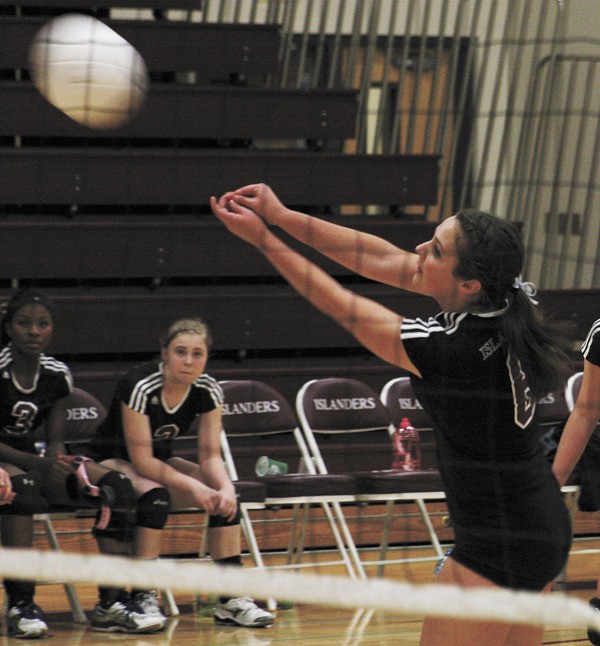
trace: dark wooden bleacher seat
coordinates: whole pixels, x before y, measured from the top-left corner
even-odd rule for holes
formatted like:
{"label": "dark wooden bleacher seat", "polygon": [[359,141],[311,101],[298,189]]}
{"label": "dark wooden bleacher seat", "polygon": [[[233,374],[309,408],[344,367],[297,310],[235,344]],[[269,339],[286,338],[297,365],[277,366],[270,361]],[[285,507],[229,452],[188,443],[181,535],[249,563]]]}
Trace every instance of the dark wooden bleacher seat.
{"label": "dark wooden bleacher seat", "polygon": [[[237,350],[301,350],[305,348],[356,348],[357,342],[337,324],[318,312],[287,285],[209,285],[185,287],[164,286],[154,291],[143,287],[46,289],[56,304],[56,327],[53,339],[53,352],[62,355],[117,353],[155,353],[158,349],[158,338],[172,320],[192,315],[203,316],[215,335],[214,351]],[[398,290],[378,285],[356,285],[355,291],[395,309],[398,305]],[[425,316],[431,309],[430,299],[407,294],[404,309]]]}
{"label": "dark wooden bleacher seat", "polygon": [[218,195],[232,188],[259,181],[269,183],[287,204],[434,204],[437,199],[438,155],[355,155],[327,152],[196,149],[154,149],[58,148],[5,148],[0,159],[0,196],[4,204],[207,204],[211,195]]}
{"label": "dark wooden bleacher seat", "polygon": [[[244,280],[277,276],[276,272],[260,253],[230,234],[214,216],[155,216],[107,214],[72,218],[53,216],[7,216],[0,219],[0,238],[3,243],[3,251],[0,255],[0,276],[61,281],[79,279],[103,279],[166,278],[194,278],[207,280],[221,278]],[[328,217],[331,221],[343,223],[357,229],[378,235],[409,249],[432,237],[435,224],[426,222],[405,223],[389,217],[362,216],[348,216],[341,218]],[[325,260],[318,254],[309,252],[309,256],[338,275],[348,274],[346,270]],[[36,257],[32,262],[32,250]]]}
{"label": "dark wooden bleacher seat", "polygon": [[[150,71],[197,71],[200,81],[225,80],[233,74],[249,78],[263,78],[277,69],[279,45],[279,26],[230,23],[197,23],[177,21],[166,21],[106,20],[102,20],[129,41],[142,55]],[[22,17],[2,16],[0,20],[0,69],[28,69],[28,49],[35,34],[49,18],[43,17]]]}
{"label": "dark wooden bleacher seat", "polygon": [[31,83],[11,81],[0,82],[0,136],[71,137],[87,138],[108,137],[144,138],[269,139],[347,139],[355,136],[357,109],[357,92],[353,90],[313,90],[273,89],[217,85],[207,86],[168,84],[155,84],[151,86],[142,110],[126,125],[109,131],[91,129],[79,124],[43,99]]}

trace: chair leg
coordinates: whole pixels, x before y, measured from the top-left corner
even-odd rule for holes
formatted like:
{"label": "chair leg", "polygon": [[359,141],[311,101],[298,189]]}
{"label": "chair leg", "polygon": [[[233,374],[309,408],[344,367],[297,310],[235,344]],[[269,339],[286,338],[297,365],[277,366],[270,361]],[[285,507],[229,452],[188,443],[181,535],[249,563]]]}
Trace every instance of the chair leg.
{"label": "chair leg", "polygon": [[351,556],[359,579],[367,579],[366,574],[355,543],[348,526],[340,503],[336,502],[332,505],[335,512],[343,534],[347,548]]}
{"label": "chair leg", "polygon": [[[74,585],[67,583],[63,584],[73,615],[75,623],[87,623],[87,618],[84,612]],[[49,514],[41,514],[35,516],[35,520],[42,521],[46,535],[51,548],[56,551],[61,551],[57,536]]]}
{"label": "chair leg", "polygon": [[175,600],[173,593],[169,590],[163,590],[162,593],[163,600],[165,607],[166,613],[171,616],[175,617],[180,615],[180,612]]}
{"label": "chair leg", "polygon": [[427,529],[431,542],[435,550],[438,557],[443,559],[444,553],[432,523],[424,502],[422,499],[416,499],[416,503],[418,507],[422,517]]}
{"label": "chair leg", "polygon": [[380,562],[377,568],[376,576],[379,578],[383,576],[385,565],[385,561],[389,544],[389,538],[391,527],[393,520],[394,501],[388,500],[386,503],[386,510],[380,546],[379,560]]}
{"label": "chair leg", "polygon": [[[578,502],[580,494],[580,488],[567,486],[562,488],[563,497],[570,517],[572,527],[573,527],[578,509]],[[565,584],[567,581],[567,573],[568,559],[562,570],[556,578],[556,584]]]}

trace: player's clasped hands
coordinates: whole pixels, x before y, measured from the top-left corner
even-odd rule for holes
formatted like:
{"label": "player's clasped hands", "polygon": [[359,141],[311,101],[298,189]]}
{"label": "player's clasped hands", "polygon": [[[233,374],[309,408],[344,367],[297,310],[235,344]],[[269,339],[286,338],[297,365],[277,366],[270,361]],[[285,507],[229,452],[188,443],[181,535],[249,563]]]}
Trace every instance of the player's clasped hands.
{"label": "player's clasped hands", "polygon": [[198,506],[211,515],[220,515],[230,518],[234,517],[237,507],[235,495],[229,495],[227,491],[223,490],[215,490],[197,481],[194,484],[194,498]]}
{"label": "player's clasped hands", "polygon": [[13,500],[15,496],[14,492],[12,490],[12,485],[9,474],[4,469],[0,469],[0,505],[10,504]]}

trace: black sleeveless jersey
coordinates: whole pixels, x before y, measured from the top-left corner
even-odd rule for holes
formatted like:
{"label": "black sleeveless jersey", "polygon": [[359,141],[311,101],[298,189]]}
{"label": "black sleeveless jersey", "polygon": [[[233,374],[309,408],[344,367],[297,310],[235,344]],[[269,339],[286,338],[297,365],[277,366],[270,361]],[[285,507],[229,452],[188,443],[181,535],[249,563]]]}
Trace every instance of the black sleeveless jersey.
{"label": "black sleeveless jersey", "polygon": [[0,353],[0,440],[16,449],[33,453],[35,449],[33,434],[40,425],[45,422],[55,402],[67,396],[72,392],[73,382],[69,368],[63,363],[49,356],[40,355],[39,371],[32,389],[24,389],[14,378],[12,372],[13,359],[10,346],[6,346]]}
{"label": "black sleeveless jersey", "polygon": [[172,456],[172,446],[174,438],[193,432],[190,428],[197,417],[222,405],[223,395],[221,387],[217,381],[207,374],[203,374],[192,384],[186,397],[176,409],[169,409],[165,404],[162,397],[163,378],[162,363],[158,361],[152,361],[133,368],[130,372],[118,385],[106,418],[100,426],[92,445],[92,454],[99,460],[113,458],[130,459],[126,448],[122,423],[121,408],[122,403],[137,412],[148,417],[152,435],[154,455],[159,459],[165,460]]}
{"label": "black sleeveless jersey", "polygon": [[544,456],[535,423],[536,403],[532,397],[518,359],[508,352],[501,333],[503,311],[479,315],[464,313],[443,313],[426,321],[419,319],[404,319],[401,334],[408,355],[423,377],[412,376],[416,396],[433,421],[440,472],[443,479],[456,539],[454,555],[459,561],[500,585],[537,590],[559,572],[571,541],[569,520],[558,485]]}

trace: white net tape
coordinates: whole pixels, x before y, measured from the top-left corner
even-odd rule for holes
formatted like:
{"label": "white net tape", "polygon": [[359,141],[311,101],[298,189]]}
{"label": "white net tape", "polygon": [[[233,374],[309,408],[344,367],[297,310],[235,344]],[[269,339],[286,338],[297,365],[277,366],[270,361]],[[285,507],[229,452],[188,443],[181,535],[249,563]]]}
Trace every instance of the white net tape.
{"label": "white net tape", "polygon": [[158,589],[192,593],[223,594],[237,596],[247,595],[257,598],[271,597],[292,602],[349,608],[369,608],[400,613],[450,617],[469,620],[485,620],[538,625],[549,625],[579,628],[590,627],[600,630],[600,614],[582,601],[560,593],[538,594],[491,588],[467,589],[444,585],[416,585],[383,579],[355,580],[338,576],[326,576],[236,568],[222,568],[209,563],[178,563],[172,560],[150,562],[118,557],[20,549],[0,549],[0,575],[10,578],[50,582],[83,583]]}

